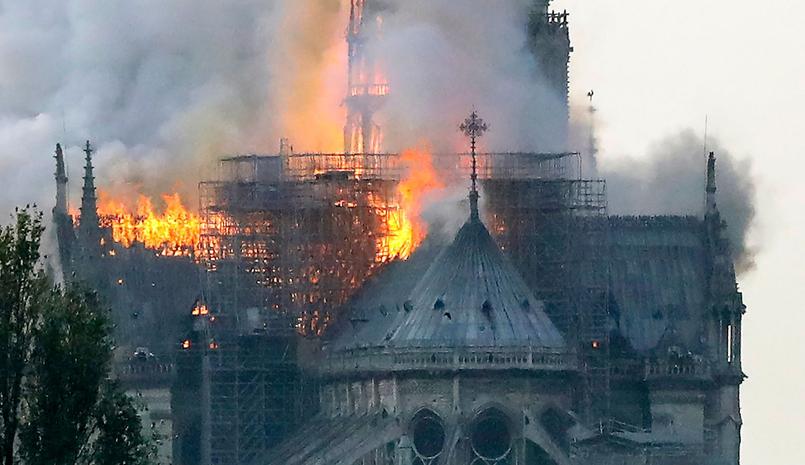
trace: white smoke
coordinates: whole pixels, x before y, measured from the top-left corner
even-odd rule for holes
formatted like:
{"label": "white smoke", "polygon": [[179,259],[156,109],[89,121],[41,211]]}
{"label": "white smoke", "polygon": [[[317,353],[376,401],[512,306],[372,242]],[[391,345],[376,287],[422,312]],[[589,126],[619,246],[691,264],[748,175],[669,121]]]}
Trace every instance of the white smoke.
{"label": "white smoke", "polygon": [[[468,186],[462,185],[453,185],[433,192],[426,200],[422,214],[422,218],[428,225],[428,238],[436,243],[446,244],[451,242],[462,225],[468,220],[470,211],[468,195]],[[483,212],[486,197],[481,191],[480,202],[480,207]]]}
{"label": "white smoke", "polygon": [[[98,183],[114,189],[117,184],[148,193],[175,187],[187,195],[193,195],[200,169],[222,152],[260,146],[268,141],[254,140],[255,124],[265,112],[270,67],[265,58],[272,37],[266,25],[270,22],[273,3],[257,0],[222,2],[215,0],[174,0],[167,2],[148,1],[33,0],[27,1],[0,1],[0,181],[5,186],[0,197],[0,211],[9,212],[16,205],[35,201],[46,210],[53,202],[53,149],[58,140],[65,146],[74,201],[81,183],[81,144],[90,138],[97,149],[96,159]],[[178,179],[185,185],[173,186]]]}
{"label": "white smoke", "polygon": [[492,150],[535,150],[550,151],[564,148],[566,122],[565,97],[547,86],[535,59],[528,48],[528,16],[535,2],[531,0],[492,2],[484,0],[465,0],[458,6],[454,0],[393,0],[383,19],[382,38],[372,46],[374,55],[383,57],[391,92],[379,115],[379,121],[385,133],[386,149],[394,151],[403,149],[423,139],[431,142],[437,151],[466,150],[466,143],[456,128],[474,106],[493,128],[482,141],[484,148]]}
{"label": "white smoke", "polygon": [[[0,211],[10,212],[15,205],[36,202],[46,210],[53,203],[52,152],[57,140],[65,147],[73,205],[79,197],[83,162],[80,149],[87,138],[95,144],[98,185],[114,192],[155,194],[177,189],[191,204],[196,194],[196,184],[222,153],[276,151],[280,136],[289,136],[298,147],[316,150],[330,144],[340,131],[343,93],[346,61],[333,63],[336,50],[345,48],[344,26],[348,15],[347,0],[239,0],[231,3],[214,0],[131,1],[33,0],[24,2],[0,1],[0,181],[6,187],[0,195]],[[532,1],[496,2],[472,0],[458,9],[453,1],[393,0],[385,17],[383,40],[374,45],[382,48],[393,90],[381,118],[387,132],[386,150],[398,150],[429,139],[437,151],[464,148],[456,127],[474,104],[493,127],[484,142],[487,149],[554,149],[563,143],[564,99],[548,90],[527,47],[527,20]],[[334,108],[325,119],[322,101]]]}
{"label": "white smoke", "polygon": [[[346,0],[239,0],[233,3],[216,0],[126,1],[56,0],[0,1],[0,192],[0,214],[3,222],[16,205],[36,203],[47,212],[54,201],[53,150],[57,140],[65,146],[74,207],[79,197],[83,162],[80,150],[86,138],[95,143],[98,186],[118,192],[155,194],[177,189],[192,205],[203,170],[211,168],[216,157],[231,152],[274,152],[280,135],[301,139],[294,131],[339,133],[338,122],[321,122],[321,100],[305,100],[312,95],[323,96],[337,116],[346,63],[345,53],[341,69],[332,60],[338,47],[344,48],[344,26],[348,11]],[[379,118],[386,133],[386,150],[401,150],[428,139],[436,152],[467,148],[456,126],[474,105],[493,128],[481,142],[489,150],[555,150],[565,148],[565,98],[548,89],[527,46],[527,17],[534,0],[499,2],[467,0],[458,8],[454,0],[390,0],[384,18],[382,39],[372,45],[385,59],[386,72],[393,89]],[[684,135],[660,144],[650,162],[639,161],[600,167],[607,178],[614,213],[699,213],[703,174],[700,140]],[[720,150],[721,205],[739,250],[753,215],[753,189],[747,168],[734,163]],[[576,142],[584,146],[587,133],[581,125]]]}

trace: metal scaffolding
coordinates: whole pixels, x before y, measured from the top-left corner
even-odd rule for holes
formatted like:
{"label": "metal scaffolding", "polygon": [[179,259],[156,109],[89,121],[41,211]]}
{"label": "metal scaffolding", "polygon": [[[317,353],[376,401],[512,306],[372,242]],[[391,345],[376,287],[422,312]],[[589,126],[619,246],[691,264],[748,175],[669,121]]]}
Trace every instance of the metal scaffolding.
{"label": "metal scaffolding", "polygon": [[609,380],[609,312],[608,233],[606,183],[598,180],[560,179],[517,180],[496,178],[487,180],[483,184],[487,199],[488,222],[491,231],[500,245],[514,262],[528,285],[545,304],[545,311],[566,339],[577,345],[584,386],[580,398],[581,406],[592,422],[604,417],[608,408]]}
{"label": "metal scaffolding", "polygon": [[[304,333],[318,334],[331,316],[330,311],[342,304],[380,267],[398,257],[412,247],[403,229],[405,220],[398,185],[406,170],[398,154],[286,154],[278,156],[246,156],[227,158],[220,160],[218,179],[200,183],[202,225],[200,247],[196,254],[207,269],[207,303],[218,312],[232,315],[241,332],[249,332],[255,323],[244,321],[243,311],[253,309],[291,314],[297,317]],[[589,201],[581,198],[583,182],[567,180],[578,170],[578,153],[487,153],[478,155],[479,178],[504,187],[489,192],[494,211],[514,208],[512,214],[542,216],[533,208],[569,211],[583,207],[574,203]],[[433,156],[434,167],[447,184],[467,179],[471,163],[469,154],[447,154]],[[530,179],[542,194],[554,189],[556,194],[542,195],[543,204],[535,204],[532,190],[520,191],[522,182]],[[551,215],[562,225],[564,216]]]}
{"label": "metal scaffolding", "polygon": [[263,319],[269,311],[289,314],[299,319],[300,330],[307,334],[319,334],[330,317],[329,310],[343,304],[368,276],[381,265],[393,259],[398,252],[395,241],[401,241],[399,198],[389,156],[300,155],[276,157],[240,157],[221,160],[222,179],[201,183],[200,190],[202,219],[201,258],[207,269],[207,298],[211,308],[234,317],[239,332],[250,332],[256,321],[245,321],[244,311],[257,311]]}
{"label": "metal scaffolding", "polygon": [[[202,227],[201,250],[196,253],[206,270],[205,302],[217,318],[203,344],[211,343],[205,378],[209,394],[209,455],[212,463],[247,463],[285,436],[299,418],[307,417],[316,402],[299,401],[306,397],[290,336],[275,329],[278,317],[304,335],[320,335],[328,322],[373,273],[396,257],[395,235],[402,212],[398,187],[407,171],[399,154],[285,154],[278,156],[246,156],[221,159],[218,178],[200,184]],[[606,187],[603,181],[579,179],[579,154],[488,153],[478,155],[478,174],[483,190],[487,226],[538,297],[546,303],[546,312],[569,341],[577,343],[586,387],[579,399],[592,418],[600,416],[605,409],[609,383],[607,361],[608,276],[606,254]],[[434,168],[446,184],[466,182],[471,166],[470,154],[433,155]]]}
{"label": "metal scaffolding", "polygon": [[207,359],[205,381],[209,395],[209,413],[205,436],[209,438],[209,464],[251,464],[286,437],[306,415],[303,409],[311,407],[303,405],[303,385],[302,376],[297,364],[296,343],[291,325],[287,324],[280,328],[273,327],[262,334],[242,335],[221,338],[214,350],[205,350]]}

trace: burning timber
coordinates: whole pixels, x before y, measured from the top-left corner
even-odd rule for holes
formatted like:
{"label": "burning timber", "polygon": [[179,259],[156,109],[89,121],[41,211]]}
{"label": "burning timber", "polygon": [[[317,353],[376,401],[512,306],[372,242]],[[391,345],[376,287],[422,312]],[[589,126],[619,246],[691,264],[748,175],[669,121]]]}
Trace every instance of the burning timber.
{"label": "burning timber", "polygon": [[[303,332],[319,333],[330,310],[345,302],[375,270],[396,259],[407,259],[422,240],[399,188],[406,170],[400,154],[284,154],[277,156],[242,156],[221,159],[218,179],[200,183],[201,212],[196,216],[180,209],[175,198],[168,210],[181,210],[165,221],[152,215],[150,205],[134,214],[126,214],[123,207],[101,199],[101,207],[91,207],[96,203],[91,151],[89,144],[85,170],[84,210],[97,212],[97,229],[67,214],[66,202],[54,210],[58,221],[62,260],[70,274],[94,283],[128,310],[118,315],[120,327],[141,326],[135,320],[153,318],[157,321],[174,313],[184,315],[197,299],[228,315],[238,315],[246,308],[274,310],[296,317]],[[505,186],[495,187],[493,179],[500,176],[523,180],[562,177],[575,170],[578,154],[545,154],[507,153],[479,155],[480,177],[505,196]],[[467,155],[435,155],[435,170],[456,177],[466,173],[470,165]],[[168,288],[184,298],[183,306],[172,300],[158,302]],[[165,334],[154,334],[154,338],[130,343],[159,345]],[[494,219],[497,230],[504,231],[506,218],[498,214]],[[174,236],[159,231],[174,229]],[[161,221],[169,224],[160,226],[149,225]],[[136,297],[151,294],[155,297],[143,299]],[[444,183],[454,182],[445,175]]]}
{"label": "burning timber", "polygon": [[[202,221],[199,258],[208,268],[209,301],[213,307],[288,310],[296,317],[301,332],[319,334],[332,316],[330,309],[340,307],[379,267],[396,259],[407,259],[423,239],[414,226],[415,213],[400,191],[400,185],[406,182],[405,167],[400,154],[286,154],[275,157],[248,156],[223,159],[219,164],[223,180],[201,183]],[[553,177],[572,168],[576,154],[483,154],[482,161],[484,180],[503,174],[523,179]],[[460,176],[469,169],[468,155],[436,155],[434,162],[436,172]]]}

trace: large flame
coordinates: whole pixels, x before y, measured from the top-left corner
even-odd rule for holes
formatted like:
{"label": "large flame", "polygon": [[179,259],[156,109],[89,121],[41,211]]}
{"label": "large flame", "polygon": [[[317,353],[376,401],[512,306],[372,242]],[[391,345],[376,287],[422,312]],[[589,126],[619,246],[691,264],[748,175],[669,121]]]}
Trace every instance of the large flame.
{"label": "large flame", "polygon": [[141,243],[147,248],[157,251],[163,255],[189,255],[198,244],[201,230],[201,222],[199,216],[189,211],[183,204],[178,193],[161,195],[164,206],[159,212],[155,209],[152,200],[148,197],[140,195],[134,209],[127,207],[123,202],[114,199],[105,192],[100,190],[98,210],[104,226],[110,228],[113,240],[125,247],[130,247],[136,243]]}
{"label": "large flame", "polygon": [[388,235],[379,238],[378,257],[378,262],[384,262],[395,259],[400,259],[405,260],[409,258],[416,246],[413,224],[409,219],[407,212],[402,208],[390,208],[387,212]]}
{"label": "large flame", "polygon": [[390,214],[389,221],[390,236],[389,240],[391,250],[396,251],[395,257],[406,260],[427,236],[427,224],[422,218],[422,213],[426,196],[433,191],[444,188],[443,182],[434,168],[432,154],[430,148],[425,146],[405,150],[400,156],[400,165],[405,172],[398,187],[398,191],[400,198],[400,209]]}
{"label": "large flame", "polygon": [[[156,209],[151,198],[141,195],[134,206],[128,205],[123,201],[113,198],[104,191],[99,191],[99,212],[103,226],[110,229],[114,241],[127,248],[138,243],[163,255],[191,255],[194,250],[199,248],[201,232],[201,218],[186,208],[178,194],[166,194],[162,196],[163,209]],[[375,231],[377,239],[377,263],[383,263],[396,259],[408,259],[427,235],[427,223],[421,218],[425,197],[433,191],[444,187],[442,179],[438,176],[433,164],[432,154],[427,146],[405,150],[400,156],[399,163],[404,173],[398,185],[396,198],[378,198],[371,201],[378,215],[385,216],[385,230]],[[343,201],[335,203],[338,206],[351,206]]]}

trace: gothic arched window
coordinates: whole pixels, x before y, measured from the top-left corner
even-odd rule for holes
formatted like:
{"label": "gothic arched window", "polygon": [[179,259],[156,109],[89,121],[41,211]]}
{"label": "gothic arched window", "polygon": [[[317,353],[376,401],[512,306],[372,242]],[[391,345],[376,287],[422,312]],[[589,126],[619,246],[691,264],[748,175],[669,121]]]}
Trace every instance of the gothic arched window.
{"label": "gothic arched window", "polygon": [[436,460],[441,454],[444,448],[446,436],[443,422],[437,414],[429,410],[423,410],[416,414],[411,422],[410,430],[413,440],[414,450],[416,457],[413,463],[416,465],[429,465],[436,462]]}
{"label": "gothic arched window", "polygon": [[470,435],[470,442],[474,458],[471,465],[509,465],[513,441],[511,428],[507,416],[497,409],[488,409],[479,414],[471,426]]}

